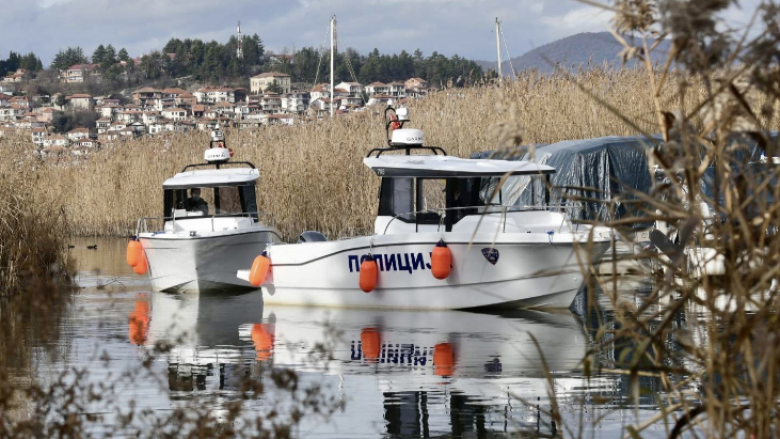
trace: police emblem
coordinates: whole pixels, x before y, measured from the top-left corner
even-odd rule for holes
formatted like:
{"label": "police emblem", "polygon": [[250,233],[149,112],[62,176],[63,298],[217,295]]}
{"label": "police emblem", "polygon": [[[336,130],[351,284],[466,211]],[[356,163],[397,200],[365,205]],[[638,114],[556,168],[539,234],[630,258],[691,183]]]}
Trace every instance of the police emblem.
{"label": "police emblem", "polygon": [[499,258],[499,252],[497,249],[491,248],[483,248],[481,251],[483,255],[489,263],[490,262],[494,266],[497,262]]}

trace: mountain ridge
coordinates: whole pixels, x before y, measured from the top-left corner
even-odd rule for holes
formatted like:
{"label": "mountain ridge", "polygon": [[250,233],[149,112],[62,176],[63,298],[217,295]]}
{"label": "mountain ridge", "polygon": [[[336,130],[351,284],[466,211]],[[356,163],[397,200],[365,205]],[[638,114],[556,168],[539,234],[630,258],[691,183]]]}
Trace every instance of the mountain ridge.
{"label": "mountain ridge", "polygon": [[[605,62],[609,66],[617,68],[621,67],[621,61],[618,56],[623,47],[610,32],[583,32],[556,40],[533,49],[520,56],[511,58],[511,61],[502,61],[502,67],[504,76],[511,75],[512,66],[516,72],[534,69],[541,73],[548,74],[554,71],[557,63],[568,69],[576,69],[584,66],[599,67],[603,66]],[[653,62],[665,62],[670,48],[670,42],[662,41],[653,52],[652,57]],[[496,68],[496,61],[476,61],[485,71]],[[631,68],[636,65],[637,60],[631,60],[624,66]],[[624,36],[630,44],[632,37]],[[653,40],[647,43],[652,44]]]}

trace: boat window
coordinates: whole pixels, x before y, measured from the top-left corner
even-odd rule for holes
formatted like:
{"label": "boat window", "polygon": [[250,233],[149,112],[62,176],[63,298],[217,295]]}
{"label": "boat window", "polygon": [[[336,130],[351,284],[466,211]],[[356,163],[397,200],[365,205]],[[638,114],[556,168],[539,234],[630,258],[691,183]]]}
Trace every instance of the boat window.
{"label": "boat window", "polygon": [[[240,186],[206,187],[198,188],[164,190],[165,217],[172,217],[175,209],[177,218],[219,215],[243,215],[247,214],[257,219],[257,206],[254,185]],[[193,197],[194,193],[198,195]]]}
{"label": "boat window", "polygon": [[447,206],[446,185],[446,180],[438,179],[388,178],[384,178],[381,183],[379,216],[396,216],[404,222],[415,222],[421,224],[438,224],[440,220],[439,211]]}
{"label": "boat window", "polygon": [[414,211],[414,180],[411,178],[383,178],[381,183],[379,213],[380,216],[399,216],[402,220],[413,221],[415,217],[410,213]]}
{"label": "boat window", "polygon": [[501,178],[497,177],[486,178],[482,178],[480,190],[480,199],[487,205],[518,206],[541,206],[545,204],[545,179],[536,176],[532,177],[526,176],[510,176],[504,182],[499,191],[497,189]]}

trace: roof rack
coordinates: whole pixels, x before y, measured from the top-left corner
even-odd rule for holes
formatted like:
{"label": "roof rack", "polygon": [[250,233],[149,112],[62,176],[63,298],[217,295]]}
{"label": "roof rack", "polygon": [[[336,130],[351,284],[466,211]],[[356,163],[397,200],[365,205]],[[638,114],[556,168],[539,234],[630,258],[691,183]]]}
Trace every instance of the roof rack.
{"label": "roof rack", "polygon": [[369,151],[365,158],[368,158],[372,156],[372,154],[376,154],[375,158],[381,156],[384,152],[399,151],[405,150],[407,155],[411,155],[411,150],[429,150],[435,155],[441,154],[446,156],[447,155],[446,151],[442,148],[437,146],[424,146],[420,145],[418,146],[391,146],[380,148],[375,148]]}
{"label": "roof rack", "polygon": [[216,163],[208,163],[192,164],[185,166],[181,172],[185,172],[191,168],[196,168],[210,166],[216,166],[217,170],[224,166],[229,165],[246,165],[252,169],[256,169],[255,165],[250,162],[246,161],[240,161],[238,162]]}

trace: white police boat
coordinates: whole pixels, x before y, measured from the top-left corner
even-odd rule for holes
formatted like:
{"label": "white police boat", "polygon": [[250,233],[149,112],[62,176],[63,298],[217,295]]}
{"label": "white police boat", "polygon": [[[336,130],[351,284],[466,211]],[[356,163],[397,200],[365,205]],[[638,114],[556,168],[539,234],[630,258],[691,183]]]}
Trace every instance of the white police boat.
{"label": "white police boat", "polygon": [[233,152],[226,146],[223,133],[218,129],[212,132],[210,144],[204,155],[206,163],[189,165],[163,183],[164,205],[163,216],[142,218],[138,222],[135,236],[128,245],[127,260],[137,274],[148,274],[154,291],[182,292],[217,291],[254,288],[247,282],[236,278],[235,272],[269,243],[281,243],[281,237],[272,225],[267,224],[257,206],[255,185],[260,173],[250,162],[229,162]]}
{"label": "white police boat", "polygon": [[[549,205],[549,176],[555,172],[555,168],[530,162],[483,159],[464,159],[448,156],[441,147],[424,146],[422,131],[403,128],[407,112],[399,110],[386,124],[390,138],[387,147],[371,150],[363,163],[382,178],[374,235],[327,242],[320,233],[305,232],[298,244],[271,246],[255,260],[251,270],[241,270],[237,276],[263,287],[265,303],[343,307],[409,309],[464,309],[490,307],[568,307],[583,283],[583,275],[589,265],[598,262],[613,238],[610,229],[572,223],[560,209]],[[519,197],[501,188],[523,186],[540,205],[513,205]],[[500,179],[522,179],[510,185],[501,184]],[[384,155],[402,151],[406,155]]]}

